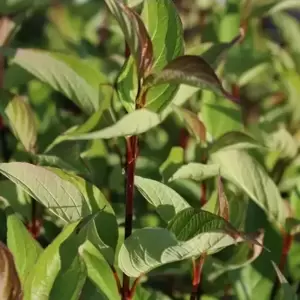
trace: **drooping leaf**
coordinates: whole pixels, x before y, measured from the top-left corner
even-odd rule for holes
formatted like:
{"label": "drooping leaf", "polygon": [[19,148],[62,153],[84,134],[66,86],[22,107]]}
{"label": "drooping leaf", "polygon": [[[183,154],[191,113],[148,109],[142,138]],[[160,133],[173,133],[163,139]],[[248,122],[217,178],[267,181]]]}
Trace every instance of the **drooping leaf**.
{"label": "drooping leaf", "polygon": [[15,264],[13,255],[5,245],[0,240],[0,299],[7,300],[15,299],[16,300],[23,300],[23,293],[20,280],[17,272]]}
{"label": "drooping leaf", "polygon": [[112,270],[105,259],[101,254],[90,242],[86,242],[80,247],[79,252],[85,263],[87,268],[88,276],[101,292],[101,293],[105,294],[104,299],[109,300],[113,300],[118,298],[119,294]]}
{"label": "drooping leaf", "polygon": [[233,96],[224,89],[221,82],[209,64],[199,56],[189,55],[184,55],[176,58],[165,66],[160,72],[152,74],[147,77],[145,81],[145,85],[149,87],[153,86],[167,83],[178,84],[184,84],[193,86],[214,91],[217,95],[223,96],[237,103],[239,100],[234,98]]}
{"label": "drooping leaf", "polygon": [[181,116],[187,128],[191,135],[195,137],[198,142],[202,141],[202,142],[206,143],[206,130],[205,126],[201,120],[200,120],[196,114],[184,108],[174,106],[174,109],[177,114]]}
{"label": "drooping leaf", "polygon": [[21,187],[31,196],[46,207],[52,212],[58,216],[63,220],[67,222],[76,221],[88,213],[88,208],[80,191],[71,183],[62,179],[52,172],[44,168],[27,163],[19,162],[13,162],[9,163],[4,163],[0,164],[0,172],[13,182]]}
{"label": "drooping leaf", "polygon": [[84,235],[78,235],[74,232],[79,222],[76,222],[68,225],[43,252],[39,257],[35,265],[29,274],[25,282],[24,295],[24,300],[29,300],[34,299],[45,300],[53,297],[53,299],[70,299],[75,300],[79,299],[81,289],[84,283],[86,276],[86,270],[80,259],[78,252],[78,248],[84,241]]}
{"label": "drooping leaf", "polygon": [[13,56],[12,62],[21,67],[42,81],[48,84],[55,90],[62,93],[71,100],[87,114],[91,114],[98,110],[99,106],[100,83],[107,83],[106,77],[88,64],[72,56],[59,53],[53,53],[45,51],[33,49],[18,49],[15,51],[5,51],[9,56]]}
{"label": "drooping leaf", "polygon": [[157,114],[150,111],[146,109],[140,109],[126,115],[113,125],[103,129],[99,131],[83,134],[72,133],[68,134],[68,139],[73,140],[79,140],[102,139],[108,139],[116,137],[122,137],[141,134],[155,127],[162,122],[161,117]]}
{"label": "drooping leaf", "polygon": [[145,178],[139,176],[135,176],[134,182],[139,192],[143,195],[146,200],[156,208],[158,213],[164,221],[169,222],[177,213],[186,208],[190,206],[179,194],[169,187],[164,184],[154,180]]}
{"label": "drooping leaf", "polygon": [[43,250],[39,243],[33,238],[25,226],[17,216],[10,211],[8,211],[7,220],[7,244],[14,257],[15,262],[18,274],[23,286],[29,273],[35,264]]}
{"label": "drooping leaf", "polygon": [[266,212],[270,219],[280,224],[284,224],[285,218],[285,210],[281,196],[277,187],[273,181],[259,163],[254,160],[249,154],[242,150],[221,150],[211,155],[212,161],[220,166],[220,172],[221,176],[237,185],[241,189]]}
{"label": "drooping leaf", "polygon": [[34,113],[33,112],[26,98],[25,97],[15,96],[8,104],[5,110],[5,114],[8,120],[9,125],[17,139],[19,139],[26,151],[34,153],[36,144],[37,136],[37,131]]}
{"label": "drooping leaf", "polygon": [[260,143],[250,136],[245,133],[237,131],[231,131],[224,134],[217,139],[212,143],[209,145],[208,150],[211,154],[218,151],[218,150],[233,149],[244,149],[261,148],[265,148],[265,146],[260,144]]}
{"label": "drooping leaf", "polygon": [[139,15],[135,11],[124,4],[124,2],[117,0],[105,0],[105,2],[119,24],[120,27],[123,32],[131,53],[135,59],[139,76],[139,79],[143,77],[145,72],[149,71],[152,65],[153,61],[153,49],[151,40],[147,31]]}
{"label": "drooping leaf", "polygon": [[220,168],[218,164],[208,164],[194,163],[190,163],[186,165],[185,165],[180,168],[174,173],[170,179],[170,181],[178,179],[189,179],[197,181],[201,181],[218,175],[219,174],[219,170]]}

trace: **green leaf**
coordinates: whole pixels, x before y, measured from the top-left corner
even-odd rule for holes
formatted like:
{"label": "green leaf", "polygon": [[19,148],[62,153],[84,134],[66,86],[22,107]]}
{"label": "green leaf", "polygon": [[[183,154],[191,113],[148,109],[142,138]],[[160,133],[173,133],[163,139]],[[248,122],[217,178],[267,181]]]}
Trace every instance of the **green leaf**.
{"label": "green leaf", "polygon": [[104,294],[103,299],[111,300],[118,299],[119,295],[115,279],[114,278],[113,273],[111,268],[105,259],[101,254],[91,243],[87,241],[87,242],[83,244],[80,248],[80,254],[83,259],[85,263],[87,268],[88,276],[99,290]]}
{"label": "green leaf", "polygon": [[79,246],[83,243],[83,236],[75,234],[74,230],[76,229],[78,222],[67,225],[67,226],[42,253],[35,264],[25,282],[24,293],[24,300],[28,300],[37,299],[41,300],[52,299],[68,299],[72,300],[79,299],[81,289],[86,278],[86,270],[79,256],[78,251]]}
{"label": "green leaf", "polygon": [[19,139],[26,151],[34,153],[36,145],[37,137],[37,130],[35,120],[35,116],[29,104],[27,99],[25,97],[15,96],[8,104],[5,110],[5,114],[8,120],[9,125],[17,139]]}
{"label": "green leaf", "polygon": [[199,88],[211,90],[217,94],[225,97],[237,103],[239,100],[234,98],[233,96],[224,89],[221,82],[210,65],[204,60],[201,57],[192,55],[184,55],[176,58],[165,66],[160,72],[154,73],[148,76],[145,80],[145,85],[150,88],[155,85],[159,85],[167,83],[178,84],[184,84],[194,86]]}
{"label": "green leaf", "polygon": [[18,12],[21,12],[25,10],[30,8],[33,4],[34,6],[34,0],[3,0],[0,5],[0,15],[7,15],[14,14]]}
{"label": "green leaf", "polygon": [[119,252],[118,260],[118,264],[121,270],[130,277],[137,277],[150,271],[157,267],[173,262],[180,261],[201,255],[208,252],[212,253],[221,249],[222,248],[236,243],[236,241],[230,236],[223,233],[209,232],[200,234],[185,242],[178,241],[173,233],[164,228],[144,228],[142,229],[137,229],[130,237],[126,239]]}
{"label": "green leaf", "polygon": [[105,2],[118,23],[120,27],[123,32],[131,53],[135,59],[139,76],[139,79],[143,77],[145,72],[149,71],[152,65],[153,61],[153,52],[152,43],[149,36],[147,31],[139,15],[132,9],[127,6],[121,1],[109,0],[105,0]]}
{"label": "green leaf", "polygon": [[[56,53],[33,49],[17,49],[14,53],[12,61],[15,64],[21,67],[42,81],[48,84],[55,90],[62,93],[71,100],[87,114],[91,114],[99,109],[99,103],[100,83],[106,83],[106,78],[98,71],[85,62],[75,57],[66,54]],[[10,57],[13,50],[6,51]]]}
{"label": "green leaf", "polygon": [[257,141],[250,136],[245,133],[237,131],[232,131],[224,134],[217,139],[211,144],[209,145],[208,150],[211,154],[220,150],[237,149],[245,149],[262,148],[266,148]]}
{"label": "green leaf", "polygon": [[161,116],[146,109],[139,109],[128,114],[123,117],[113,125],[105,128],[99,131],[89,133],[85,134],[69,133],[67,138],[70,140],[79,140],[102,139],[108,139],[118,137],[122,137],[134,135],[138,135],[147,131],[155,127],[162,122]]}
{"label": "green leaf", "polygon": [[15,299],[16,300],[23,300],[23,294],[20,280],[18,276],[13,256],[7,247],[0,240],[0,283],[1,281],[0,290],[0,299],[7,300]]}
{"label": "green leaf", "polygon": [[218,164],[208,164],[194,163],[190,163],[183,166],[176,171],[172,176],[169,181],[171,181],[179,179],[189,179],[197,181],[201,181],[218,175],[220,171],[220,168]]}
{"label": "green leaf", "polygon": [[[208,280],[211,281],[215,281],[218,277],[226,272],[239,269],[244,267],[250,264],[256,260],[262,252],[263,248],[259,245],[254,244],[253,246],[252,244],[252,249],[249,249],[249,245],[245,244],[241,244],[243,245],[239,245],[239,247],[235,256],[231,259],[225,263],[221,262],[215,262],[214,260],[214,264],[216,268],[210,275],[209,273]],[[264,232],[260,232],[257,238],[255,239],[261,244],[263,244]]]}
{"label": "green leaf", "polygon": [[280,1],[274,4],[271,9],[266,12],[266,14],[271,15],[277,13],[281,11],[290,9],[295,8],[300,8],[300,4],[298,0],[283,0],[285,1]]}
{"label": "green leaf", "polygon": [[169,222],[177,213],[186,208],[190,206],[179,194],[169,187],[157,181],[150,179],[144,178],[139,176],[135,176],[134,183],[138,190],[146,200],[156,208],[158,213],[162,218],[165,222]]}
{"label": "green leaf", "polygon": [[[182,55],[184,51],[183,30],[181,21],[175,5],[171,0],[146,0],[143,4],[143,9],[141,15],[141,17],[149,33],[153,46],[154,61],[151,70],[157,72],[161,70],[171,61],[180,55]],[[168,105],[172,100],[179,86],[177,86],[166,84],[161,86],[154,87],[148,91],[146,98],[146,107],[154,111],[160,111]]]}
{"label": "green leaf", "polygon": [[280,283],[283,290],[284,298],[284,299],[293,300],[297,300],[298,298],[296,294],[293,290],[289,283],[275,263],[272,260],[272,264],[275,270]]}
{"label": "green leaf", "polygon": [[13,162],[9,163],[0,163],[0,173],[1,173],[13,182],[21,187],[31,196],[46,207],[52,212],[58,216],[63,220],[67,222],[76,221],[89,212],[83,197],[79,190],[71,183],[62,179],[58,176],[45,168],[22,162]]}
{"label": "green leaf", "polygon": [[211,155],[212,161],[220,166],[221,176],[232,182],[241,189],[266,212],[267,216],[272,220],[282,225],[285,223],[285,210],[279,190],[273,181],[259,163],[254,160],[248,153],[242,150],[222,150]]}
{"label": "green leaf", "polygon": [[[92,184],[80,177],[61,170],[57,168],[47,168],[56,174],[62,179],[68,181],[76,187],[80,191],[89,207],[90,211],[92,211],[92,216],[90,213],[86,218],[88,219],[95,214],[98,216],[94,219],[89,227],[89,234],[90,241],[94,243],[104,256],[110,264],[114,261],[114,251],[115,251],[118,239],[118,226],[116,218],[113,210],[111,204],[107,200],[103,194],[96,186]],[[110,230],[105,230],[105,228],[109,228]]]}
{"label": "green leaf", "polygon": [[[241,109],[234,104],[230,102],[223,98],[218,97],[210,91],[202,91],[202,101],[201,116],[207,131],[207,134],[212,136],[214,139],[219,137],[228,132],[233,131],[243,131],[243,127]],[[218,122],[215,121],[218,120]]]}
{"label": "green leaf", "polygon": [[17,270],[20,280],[23,286],[29,273],[35,264],[43,250],[39,244],[31,235],[25,226],[17,216],[10,210],[9,210],[7,214],[7,244],[14,257]]}

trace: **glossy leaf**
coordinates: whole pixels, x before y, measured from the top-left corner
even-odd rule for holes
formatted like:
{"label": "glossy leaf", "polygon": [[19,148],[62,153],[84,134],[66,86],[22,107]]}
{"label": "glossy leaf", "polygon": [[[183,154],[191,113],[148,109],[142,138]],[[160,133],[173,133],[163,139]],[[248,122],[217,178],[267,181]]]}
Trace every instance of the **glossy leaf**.
{"label": "glossy leaf", "polygon": [[219,173],[220,168],[218,164],[208,164],[194,163],[190,163],[183,166],[176,171],[170,179],[170,181],[178,179],[189,179],[197,181],[201,181],[218,175]]}
{"label": "glossy leaf", "polygon": [[23,293],[20,280],[17,272],[15,264],[13,255],[5,245],[0,241],[0,298],[4,300],[9,300],[13,299],[18,300],[23,300]]}
{"label": "glossy leaf", "polygon": [[14,257],[15,262],[18,274],[23,286],[29,273],[35,264],[43,250],[39,243],[33,238],[25,226],[17,216],[10,211],[9,210],[7,217],[7,244]]}
{"label": "glossy leaf", "polygon": [[31,196],[46,207],[52,212],[58,216],[63,220],[67,222],[75,221],[79,219],[83,216],[88,213],[88,209],[86,205],[83,197],[79,190],[77,190],[75,186],[69,182],[62,179],[52,172],[44,168],[27,163],[19,162],[13,162],[9,163],[4,163],[0,164],[0,172],[13,182],[21,187]]}
{"label": "glossy leaf", "polygon": [[155,127],[162,122],[162,120],[159,115],[148,110],[144,109],[140,109],[126,115],[118,121],[114,125],[105,128],[99,131],[84,134],[80,134],[72,133],[68,134],[68,139],[73,140],[80,140],[103,139],[108,139],[118,137],[124,137],[133,135],[137,135],[145,132]]}
{"label": "glossy leaf", "polygon": [[[143,4],[143,11],[142,9],[141,17],[148,31],[153,44],[153,49],[154,59],[151,71],[159,72],[163,68],[171,61],[180,55],[182,55],[184,50],[183,31],[182,24],[175,5],[171,0],[146,0]],[[148,91],[146,98],[146,107],[154,111],[160,111],[169,105],[178,88],[177,86],[165,84],[160,86],[154,87]]]}
{"label": "glossy leaf", "polygon": [[26,151],[34,153],[36,145],[37,137],[37,132],[35,116],[28,102],[28,101],[25,97],[15,96],[8,104],[5,110],[5,114],[8,120],[9,125],[17,139],[19,139]]}
{"label": "glossy leaf", "polygon": [[190,206],[179,194],[169,187],[164,184],[154,180],[145,178],[139,176],[135,176],[134,183],[138,190],[146,200],[156,208],[158,213],[164,221],[169,222],[177,213],[186,208]]}
{"label": "glossy leaf", "polygon": [[221,176],[232,182],[241,189],[266,212],[270,219],[280,224],[284,224],[285,218],[285,210],[281,196],[278,189],[273,181],[262,167],[249,154],[242,150],[226,150],[222,151],[218,151],[211,156],[212,161],[220,166]]}
{"label": "glossy leaf", "polygon": [[208,63],[200,57],[191,55],[185,55],[177,58],[172,61],[165,66],[162,71],[154,74],[149,75],[146,79],[145,84],[150,87],[156,85],[168,83],[177,84],[185,84],[193,86],[204,89],[208,89],[233,101],[238,102],[239,100],[234,98],[233,96],[224,89],[221,82],[217,76],[214,71]]}
{"label": "glossy leaf", "polygon": [[152,43],[149,36],[147,31],[139,15],[132,9],[125,5],[122,1],[116,0],[105,0],[105,2],[119,24],[120,27],[124,34],[126,41],[135,60],[140,78],[143,77],[145,72],[149,71],[152,65],[153,61],[153,52]]}

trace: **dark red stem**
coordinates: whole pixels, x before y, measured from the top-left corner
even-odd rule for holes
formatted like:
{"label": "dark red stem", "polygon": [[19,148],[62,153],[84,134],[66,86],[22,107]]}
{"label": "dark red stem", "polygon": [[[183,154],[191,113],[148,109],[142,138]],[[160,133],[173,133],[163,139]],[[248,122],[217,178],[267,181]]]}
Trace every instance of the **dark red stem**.
{"label": "dark red stem", "polygon": [[130,299],[133,299],[134,294],[138,285],[140,281],[142,276],[141,276],[137,278],[136,278],[134,282],[130,291]]}
{"label": "dark red stem", "polygon": [[193,260],[193,274],[192,291],[191,295],[190,300],[198,300],[200,297],[200,291],[199,291],[201,280],[201,275],[204,262],[205,258],[205,256],[199,256],[201,257],[196,260]]}
{"label": "dark red stem", "polygon": [[[134,189],[134,180],[135,168],[136,160],[138,152],[138,136],[132,136],[126,139],[126,184],[125,189],[126,193],[125,226],[125,239],[131,235],[132,231],[133,205]],[[124,272],[123,277],[122,300],[131,300],[130,285],[130,279]]]}
{"label": "dark red stem", "polygon": [[293,235],[290,234],[286,232],[283,235],[283,244],[282,251],[280,259],[279,268],[282,271],[280,272],[284,272],[284,269],[286,264],[287,256],[292,245],[293,239]]}

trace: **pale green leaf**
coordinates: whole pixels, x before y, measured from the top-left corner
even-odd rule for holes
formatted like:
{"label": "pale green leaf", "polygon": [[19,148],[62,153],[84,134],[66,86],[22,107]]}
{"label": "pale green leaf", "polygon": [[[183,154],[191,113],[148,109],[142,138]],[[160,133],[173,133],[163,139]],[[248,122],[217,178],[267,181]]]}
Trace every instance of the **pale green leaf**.
{"label": "pale green leaf", "polygon": [[22,162],[13,162],[9,163],[4,163],[0,164],[0,172],[13,182],[21,187],[31,196],[63,220],[67,222],[71,222],[79,219],[88,213],[88,208],[85,204],[85,201],[83,196],[77,188],[71,183],[62,179],[58,176],[45,168]]}
{"label": "pale green leaf", "polygon": [[[48,84],[55,90],[62,93],[71,100],[87,114],[93,114],[99,107],[99,103],[100,83],[106,83],[105,77],[87,63],[69,55],[58,53],[54,53],[41,50],[31,49],[17,49],[13,56],[12,62],[21,67],[42,81]],[[11,55],[11,51],[8,52],[9,56]]]}
{"label": "pale green leaf", "polygon": [[221,176],[237,185],[241,189],[264,210],[270,219],[280,224],[284,224],[285,220],[285,210],[281,196],[279,191],[273,180],[269,176],[259,163],[254,160],[248,153],[242,150],[224,150],[212,154],[211,157],[212,161],[220,166]]}
{"label": "pale green leaf", "polygon": [[190,163],[181,167],[174,173],[170,179],[170,181],[180,179],[189,179],[197,181],[201,181],[218,175],[220,171],[220,168],[218,164],[208,164],[194,163]]}
{"label": "pale green leaf", "polygon": [[68,134],[68,139],[73,140],[79,140],[102,139],[108,139],[118,137],[124,137],[133,135],[137,135],[145,132],[155,127],[162,122],[161,116],[157,114],[146,109],[139,109],[128,114],[123,117],[113,125],[105,128],[99,131],[89,133],[85,134],[80,134],[72,133]]}
{"label": "pale green leaf", "polygon": [[164,228],[146,228],[142,229],[138,229],[127,239],[121,247],[118,258],[118,263],[121,270],[130,277],[137,277],[148,272],[157,267],[173,262],[180,261],[201,255],[202,253],[213,252],[217,251],[224,247],[235,244],[237,242],[231,237],[223,233],[209,232],[200,234],[185,242],[178,241],[173,233]]}
{"label": "pale green leaf", "polygon": [[169,187],[164,184],[154,180],[145,178],[139,176],[135,176],[134,183],[138,190],[143,196],[146,200],[156,208],[158,213],[164,221],[169,222],[177,213],[186,208],[190,206],[179,194]]}

